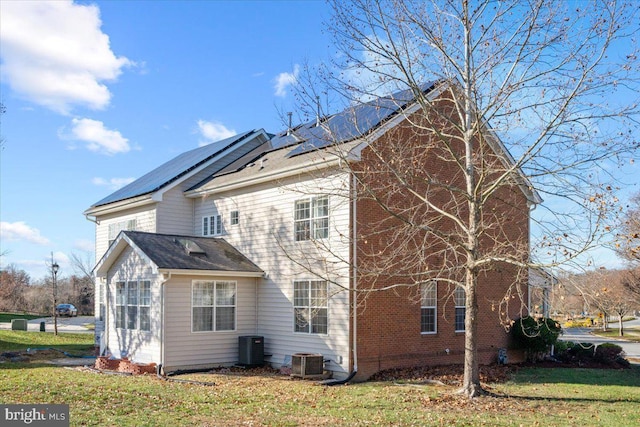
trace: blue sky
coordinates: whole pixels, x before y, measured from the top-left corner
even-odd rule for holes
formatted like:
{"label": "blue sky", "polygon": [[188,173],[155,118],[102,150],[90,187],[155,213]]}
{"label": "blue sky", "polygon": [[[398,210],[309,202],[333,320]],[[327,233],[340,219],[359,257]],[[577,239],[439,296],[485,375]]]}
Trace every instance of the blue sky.
{"label": "blue sky", "polygon": [[[0,7],[1,100],[6,108],[0,132],[4,141],[0,156],[0,239],[1,267],[11,264],[27,271],[34,280],[45,276],[52,251],[63,276],[74,273],[68,257],[73,252],[82,256],[94,248],[94,224],[84,219],[83,211],[118,188],[186,150],[258,127],[274,133],[284,128],[282,114],[294,109],[294,100],[289,90],[296,74],[304,63],[317,64],[337,53],[324,29],[330,9],[321,1],[238,2],[190,1],[121,1],[75,2],[58,0],[46,2],[26,1],[2,1]],[[623,179],[628,184],[624,196],[638,191],[638,165],[626,169]],[[621,264],[609,250],[594,252],[598,265],[613,267]]]}
{"label": "blue sky", "polygon": [[37,280],[45,275],[52,251],[63,275],[73,274],[68,255],[94,250],[94,224],[85,219],[81,212],[119,187],[182,152],[223,137],[259,127],[275,133],[283,128],[281,112],[290,110],[294,102],[288,89],[292,77],[303,62],[320,62],[330,54],[330,41],[322,30],[329,13],[324,2],[242,2],[184,1],[82,2],[58,1],[54,2],[4,2],[0,3],[2,72],[0,97],[7,110],[2,119],[1,133],[4,141],[0,159],[0,206],[2,267],[13,263]]}

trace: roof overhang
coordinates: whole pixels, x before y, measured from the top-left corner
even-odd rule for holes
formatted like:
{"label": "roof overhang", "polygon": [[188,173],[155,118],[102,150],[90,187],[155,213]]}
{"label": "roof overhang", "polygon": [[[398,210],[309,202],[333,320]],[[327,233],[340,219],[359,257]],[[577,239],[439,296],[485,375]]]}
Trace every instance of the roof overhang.
{"label": "roof overhang", "polygon": [[94,275],[98,277],[106,277],[108,272],[118,258],[127,247],[130,247],[136,251],[143,259],[145,261],[151,265],[154,272],[157,271],[157,267],[150,258],[146,256],[128,236],[122,232],[120,232],[103,256],[96,265],[93,270]]}
{"label": "roof overhang", "polygon": [[83,212],[85,216],[95,216],[93,217],[101,216],[143,206],[149,205],[157,202],[151,193],[140,196],[104,205],[92,207]]}
{"label": "roof overhang", "polygon": [[264,277],[265,273],[263,272],[230,271],[218,270],[201,270],[179,269],[160,269],[157,271],[167,277],[178,275],[183,276],[196,276],[219,277],[236,277],[259,278]]}
{"label": "roof overhang", "polygon": [[[332,156],[319,159],[318,158],[296,163],[294,167],[274,171],[256,176],[248,177],[224,184],[212,186],[213,187],[204,186],[197,189],[188,191],[184,193],[185,197],[192,198],[196,198],[206,195],[217,194],[249,186],[286,178],[304,175],[310,173],[320,170],[334,167],[338,168],[343,160],[338,156]],[[210,182],[215,183],[215,178]]]}

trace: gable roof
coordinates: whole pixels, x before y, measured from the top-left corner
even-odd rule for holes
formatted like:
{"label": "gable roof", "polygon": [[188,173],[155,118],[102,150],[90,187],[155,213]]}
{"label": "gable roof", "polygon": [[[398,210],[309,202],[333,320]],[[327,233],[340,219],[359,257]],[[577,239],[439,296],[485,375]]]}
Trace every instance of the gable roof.
{"label": "gable roof", "polygon": [[[218,156],[232,148],[238,146],[252,138],[265,133],[261,130],[251,130],[183,153],[168,161],[127,185],[105,197],[92,205],[90,209],[116,202],[153,193],[165,187],[210,161],[214,160]],[[225,164],[220,166],[224,168]]]}
{"label": "gable roof", "polygon": [[187,274],[212,274],[229,273],[229,275],[238,275],[254,277],[259,277],[263,276],[263,271],[239,251],[225,240],[220,238],[200,237],[149,233],[134,231],[122,231],[96,266],[94,270],[98,276],[104,276],[125,248],[129,246],[140,253],[160,271]]}

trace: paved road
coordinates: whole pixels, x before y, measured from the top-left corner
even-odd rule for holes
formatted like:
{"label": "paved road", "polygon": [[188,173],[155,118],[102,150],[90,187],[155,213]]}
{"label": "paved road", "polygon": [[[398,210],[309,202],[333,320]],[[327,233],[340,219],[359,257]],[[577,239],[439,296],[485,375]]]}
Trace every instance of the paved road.
{"label": "paved road", "polygon": [[[79,316],[70,318],[64,317],[58,317],[58,332],[70,332],[93,333],[93,329],[89,329],[86,327],[94,324],[94,316]],[[27,327],[29,331],[39,331],[41,322],[45,321],[45,328],[46,332],[53,332],[54,328],[54,321],[53,317],[49,317],[45,318],[41,318],[28,321]],[[11,323],[0,323],[0,329],[11,329]]]}
{"label": "paved road", "polygon": [[[565,328],[559,339],[566,341],[583,342],[598,344],[606,342],[610,342],[621,346],[625,352],[628,358],[640,359],[640,343],[631,342],[607,337],[603,337],[591,334],[591,328]],[[637,325],[640,325],[640,318],[633,321],[624,323],[625,327]],[[614,328],[614,325],[610,323],[610,328]]]}

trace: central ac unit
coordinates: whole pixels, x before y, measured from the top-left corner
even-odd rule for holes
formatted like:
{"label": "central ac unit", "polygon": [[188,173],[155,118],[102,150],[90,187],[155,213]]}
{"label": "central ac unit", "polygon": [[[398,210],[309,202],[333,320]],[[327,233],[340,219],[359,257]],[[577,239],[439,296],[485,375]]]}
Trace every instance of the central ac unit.
{"label": "central ac unit", "polygon": [[292,371],[291,375],[304,378],[318,376],[322,376],[324,369],[324,360],[323,355],[319,354],[301,353],[292,354]]}

